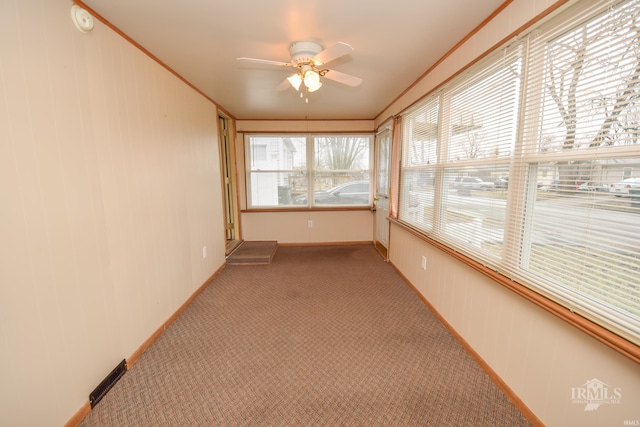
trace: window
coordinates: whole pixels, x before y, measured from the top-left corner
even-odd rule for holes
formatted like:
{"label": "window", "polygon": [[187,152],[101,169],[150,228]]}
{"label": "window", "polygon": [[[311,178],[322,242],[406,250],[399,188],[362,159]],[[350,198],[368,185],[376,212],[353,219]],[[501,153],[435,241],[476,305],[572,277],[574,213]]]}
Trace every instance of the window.
{"label": "window", "polygon": [[247,148],[250,161],[247,167],[247,184],[248,206],[257,207],[288,205],[292,204],[292,197],[298,192],[303,192],[308,187],[306,169],[307,162],[306,149],[306,137],[297,135],[285,136],[270,136],[256,135],[248,138]]}
{"label": "window", "polygon": [[490,59],[458,79],[447,89],[405,116],[403,133],[405,141],[402,160],[402,173],[403,191],[401,195],[400,219],[455,246],[462,247],[467,254],[474,254],[490,263],[501,253],[507,198],[507,186],[512,154],[514,150],[521,61],[518,48],[511,48]]}
{"label": "window", "polygon": [[370,135],[291,135],[284,136],[264,135],[248,135],[246,144],[247,158],[251,160],[247,167],[247,180],[248,208],[292,208],[346,206],[370,206],[371,144],[372,139]]}
{"label": "window", "polygon": [[408,113],[403,122],[403,141],[401,179],[403,186],[399,199],[400,203],[399,212],[401,218],[424,231],[429,231],[433,229],[434,190],[437,158],[436,151],[438,139],[438,106],[437,97],[433,97],[418,108]]}
{"label": "window", "polygon": [[[529,81],[525,89],[528,99],[524,110],[523,157],[527,180],[535,182],[526,198],[525,221],[529,226],[521,241],[519,267],[532,283],[553,297],[565,300],[570,308],[590,318],[606,323],[626,337],[640,340],[640,206],[632,203],[620,184],[629,168],[637,174],[640,163],[639,127],[640,119],[640,42],[637,24],[640,17],[640,3],[636,1],[591,2],[566,13],[570,23],[547,24],[530,42]],[[547,178],[541,176],[546,169]]]}
{"label": "window", "polygon": [[640,41],[640,1],[582,1],[500,51],[475,64],[403,116],[403,133],[399,219],[425,234],[552,299],[633,342],[640,344],[640,193]]}

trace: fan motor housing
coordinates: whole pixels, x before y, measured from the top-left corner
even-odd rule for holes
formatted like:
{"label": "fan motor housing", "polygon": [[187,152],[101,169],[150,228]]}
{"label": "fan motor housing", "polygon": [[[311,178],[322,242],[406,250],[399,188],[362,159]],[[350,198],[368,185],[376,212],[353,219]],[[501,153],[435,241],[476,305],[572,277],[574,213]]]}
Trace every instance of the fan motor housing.
{"label": "fan motor housing", "polygon": [[291,62],[293,65],[308,64],[312,62],[314,57],[318,54],[323,50],[322,46],[317,43],[313,42],[303,41],[298,42],[293,42],[290,46]]}

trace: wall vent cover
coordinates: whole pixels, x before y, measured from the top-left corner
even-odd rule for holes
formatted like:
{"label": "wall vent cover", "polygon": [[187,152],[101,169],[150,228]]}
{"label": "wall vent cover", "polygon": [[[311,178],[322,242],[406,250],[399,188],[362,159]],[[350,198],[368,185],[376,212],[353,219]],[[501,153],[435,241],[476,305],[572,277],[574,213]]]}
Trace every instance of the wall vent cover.
{"label": "wall vent cover", "polygon": [[126,371],[126,361],[124,358],[111,372],[98,386],[89,396],[89,400],[92,410],[95,406],[113,386],[124,374]]}

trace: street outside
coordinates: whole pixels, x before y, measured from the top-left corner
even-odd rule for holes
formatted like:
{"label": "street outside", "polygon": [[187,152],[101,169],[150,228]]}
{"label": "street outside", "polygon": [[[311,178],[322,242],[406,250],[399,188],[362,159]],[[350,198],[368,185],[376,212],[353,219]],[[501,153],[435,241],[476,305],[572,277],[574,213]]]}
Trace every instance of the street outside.
{"label": "street outside", "polygon": [[[532,244],[573,244],[583,246],[596,245],[588,237],[588,229],[605,230],[609,238],[609,243],[615,242],[616,251],[627,252],[638,252],[640,245],[640,207],[632,207],[630,197],[615,197],[607,193],[592,192],[588,193],[574,193],[566,195],[555,194],[551,197],[540,191],[542,197],[535,202],[531,224],[533,232],[531,239]],[[506,198],[491,197],[491,192],[476,191],[464,196],[454,193],[447,194],[447,208],[449,212],[466,215],[471,219],[467,223],[458,221],[447,225],[447,232],[458,235],[464,235],[464,229],[472,230],[474,245],[501,242],[506,210]],[[431,192],[420,192],[417,198],[418,204],[409,209],[409,216],[418,224],[424,222],[425,207],[433,205],[433,196]],[[602,250],[613,250],[611,246],[606,248],[598,247]]]}

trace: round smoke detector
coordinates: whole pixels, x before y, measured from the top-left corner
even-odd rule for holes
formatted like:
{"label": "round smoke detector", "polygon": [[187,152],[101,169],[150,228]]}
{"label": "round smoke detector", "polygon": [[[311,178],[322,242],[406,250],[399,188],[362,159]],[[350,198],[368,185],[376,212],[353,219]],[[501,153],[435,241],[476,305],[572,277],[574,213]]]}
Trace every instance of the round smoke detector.
{"label": "round smoke detector", "polygon": [[295,42],[291,43],[290,47],[291,63],[294,65],[310,63],[313,58],[323,50],[322,46],[314,42],[302,41],[300,42]]}
{"label": "round smoke detector", "polygon": [[92,30],[94,25],[93,17],[86,10],[82,8],[77,5],[73,5],[71,9],[71,17],[74,24],[79,31],[83,33],[86,33]]}

